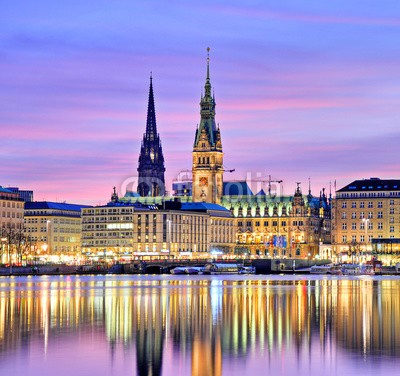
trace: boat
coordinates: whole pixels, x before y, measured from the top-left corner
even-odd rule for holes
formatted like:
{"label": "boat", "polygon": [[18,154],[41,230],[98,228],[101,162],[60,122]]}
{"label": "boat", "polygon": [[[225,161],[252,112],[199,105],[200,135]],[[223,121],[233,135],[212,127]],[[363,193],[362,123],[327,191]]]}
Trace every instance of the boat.
{"label": "boat", "polygon": [[342,267],[342,271],[343,275],[360,275],[361,273],[361,269],[359,264],[343,264]]}
{"label": "boat", "polygon": [[373,275],[375,274],[374,270],[373,265],[365,264],[343,264],[342,267],[342,273],[345,275]]}
{"label": "boat", "polygon": [[241,264],[231,263],[209,263],[205,265],[203,273],[206,274],[239,274],[239,271],[242,266]]}
{"label": "boat", "polygon": [[186,271],[187,267],[179,266],[177,267],[176,267],[170,270],[170,273],[175,275],[179,275],[186,274]]}
{"label": "boat", "polygon": [[335,275],[343,275],[342,268],[342,266],[340,265],[332,265],[329,271],[328,270],[328,274]]}
{"label": "boat", "polygon": [[242,266],[239,270],[239,274],[255,274],[256,270],[257,269],[253,266]]}
{"label": "boat", "polygon": [[375,275],[375,273],[373,265],[367,264],[362,264],[361,267],[361,274],[364,275]]}
{"label": "boat", "polygon": [[205,267],[199,266],[189,266],[185,268],[185,273],[190,275],[195,274],[203,274],[204,268]]}
{"label": "boat", "polygon": [[330,271],[332,266],[330,265],[313,265],[312,267],[311,265],[310,272],[312,274],[328,274]]}

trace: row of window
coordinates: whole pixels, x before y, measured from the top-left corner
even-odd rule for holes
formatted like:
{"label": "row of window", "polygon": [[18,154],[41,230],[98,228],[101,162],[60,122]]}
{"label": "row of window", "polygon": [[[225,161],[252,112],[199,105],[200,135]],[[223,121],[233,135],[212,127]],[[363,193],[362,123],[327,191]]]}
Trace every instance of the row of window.
{"label": "row of window", "polygon": [[5,218],[23,218],[23,214],[21,211],[21,213],[13,211],[12,212],[8,211],[2,211],[2,217]]}
{"label": "row of window", "polygon": [[[296,221],[292,221],[292,226],[303,226],[304,224],[305,223],[301,220],[297,221],[296,219]],[[277,221],[272,221],[271,224],[273,227],[277,227],[279,222]],[[281,221],[280,224],[280,226],[285,227],[287,226],[287,221]],[[254,224],[255,227],[260,227],[261,222],[259,221],[255,221]],[[252,227],[252,222],[250,221],[246,221],[246,227]],[[269,225],[269,221],[263,221],[263,225],[264,227],[268,227]],[[238,221],[238,227],[243,227],[243,221]]]}
{"label": "row of window", "polygon": [[5,208],[18,208],[23,209],[24,202],[23,204],[23,202],[3,201],[2,203],[2,207]]}
{"label": "row of window", "polygon": [[363,193],[339,193],[337,194],[337,198],[351,198],[366,197],[364,198],[371,197],[389,197],[387,196],[394,197],[398,197],[400,196],[400,192],[373,192],[365,193],[361,192]]}
{"label": "row of window", "polygon": [[[50,231],[48,232],[52,232],[57,233],[57,232],[64,233],[79,233],[81,232],[81,228],[79,227],[70,228],[66,228],[60,227],[62,228],[54,228]],[[36,232],[47,233],[48,231],[47,227],[43,226],[45,227],[36,228],[26,227],[25,230],[28,233],[34,233]]]}
{"label": "row of window", "polygon": [[[360,235],[357,239],[357,235],[352,235],[350,239],[350,236],[348,239],[347,235],[343,235],[342,238],[342,243],[346,243],[349,241],[353,242],[351,243],[356,243],[359,241],[357,240],[358,238],[360,243],[364,243],[365,241],[365,237],[364,235]],[[368,237],[368,241],[369,243],[371,242],[373,237],[370,234]],[[382,239],[383,237],[383,235],[379,234],[377,237],[377,238]],[[391,240],[392,239],[396,237],[394,235],[390,235]],[[394,232],[393,230],[392,232]]]}
{"label": "row of window", "polygon": [[[356,201],[352,201],[351,204],[351,208],[357,208],[357,203]],[[383,206],[383,201],[378,201],[377,204],[377,208],[382,208]],[[374,208],[373,203],[372,201],[368,201],[367,206],[369,208]],[[365,207],[365,203],[364,201],[360,201],[359,204],[359,208],[363,208]],[[347,208],[347,206],[348,202],[344,201],[342,203],[342,208]],[[392,198],[389,202],[390,205],[394,205],[394,201]]]}
{"label": "row of window", "polygon": [[[368,212],[367,217],[365,212],[360,212],[359,214],[359,218],[362,219],[368,218],[369,219],[373,219],[373,216],[374,218],[373,212]],[[384,218],[382,210],[381,212],[380,210],[377,214],[377,218]],[[351,215],[351,219],[355,219],[357,218],[357,214],[356,212],[352,212]],[[341,218],[343,219],[347,219],[347,214],[346,212],[342,212]],[[394,215],[394,208],[391,208],[389,214]]]}
{"label": "row of window", "polygon": [[[378,222],[377,224],[377,228],[378,230],[382,230],[383,228],[383,222]],[[357,223],[353,222],[351,225],[351,229],[353,230],[357,230]],[[365,230],[365,224],[363,221],[361,224],[360,222],[359,229],[361,230]],[[345,222],[343,223],[342,224],[342,230],[347,230],[347,226],[348,227],[346,222]],[[369,222],[367,228],[368,226],[368,230],[373,230],[373,223]],[[394,218],[393,220],[392,224],[394,222]]]}

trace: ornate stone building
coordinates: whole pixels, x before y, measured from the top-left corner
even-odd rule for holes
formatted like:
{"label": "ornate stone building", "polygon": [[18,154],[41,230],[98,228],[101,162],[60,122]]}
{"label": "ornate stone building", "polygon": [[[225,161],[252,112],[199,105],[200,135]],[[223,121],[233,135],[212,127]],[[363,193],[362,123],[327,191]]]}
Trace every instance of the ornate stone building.
{"label": "ornate stone building", "polygon": [[220,130],[215,121],[215,99],[211,92],[211,85],[209,71],[209,55],[207,58],[207,71],[204,96],[202,96],[200,104],[201,110],[200,112],[201,116],[200,123],[196,130],[193,151],[192,174],[193,178],[192,185],[192,201],[198,202],[220,203],[223,187],[223,155]]}
{"label": "ornate stone building", "polygon": [[146,131],[143,137],[139,159],[138,174],[139,175],[137,191],[141,197],[153,196],[152,197],[165,195],[165,183],[164,172],[165,174],[164,160],[160,138],[157,132],[154,98],[152,81],[152,77],[150,77],[150,85],[147,116]]}
{"label": "ornate stone building", "polygon": [[239,195],[224,195],[220,204],[231,210],[237,222],[236,252],[240,254],[257,255],[271,257],[281,257],[312,258],[319,254],[319,244],[330,243],[331,225],[331,197],[327,198],[324,189],[321,193],[319,198],[312,196],[310,188],[307,196],[303,196],[299,183],[293,196],[280,196],[268,195],[263,191],[253,194],[247,190],[247,194]]}

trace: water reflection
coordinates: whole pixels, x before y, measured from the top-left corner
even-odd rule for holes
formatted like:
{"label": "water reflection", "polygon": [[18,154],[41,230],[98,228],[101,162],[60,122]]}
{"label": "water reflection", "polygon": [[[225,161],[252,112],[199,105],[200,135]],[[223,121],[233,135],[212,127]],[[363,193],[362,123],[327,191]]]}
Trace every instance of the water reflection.
{"label": "water reflection", "polygon": [[127,374],[134,375],[194,375],[199,376],[249,374],[255,372],[278,375],[335,374],[345,372],[370,372],[374,374],[387,373],[400,366],[400,280],[379,278],[355,279],[300,279],[284,280],[280,278],[247,279],[242,277],[175,279],[168,277],[52,277],[6,278],[0,280],[0,364],[3,370],[26,375],[27,368],[34,374],[55,372],[60,376],[60,363],[68,367],[67,375],[73,369],[99,375]]}

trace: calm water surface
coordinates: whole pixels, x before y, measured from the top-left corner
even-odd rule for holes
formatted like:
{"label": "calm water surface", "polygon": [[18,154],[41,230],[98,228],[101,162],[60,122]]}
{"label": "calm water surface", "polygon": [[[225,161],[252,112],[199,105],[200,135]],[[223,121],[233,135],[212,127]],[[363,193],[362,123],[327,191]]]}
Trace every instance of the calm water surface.
{"label": "calm water surface", "polygon": [[242,276],[60,276],[44,277],[0,277],[0,369],[2,375],[69,375],[177,375],[213,376],[218,375],[394,375],[400,373],[400,279],[395,277],[362,277]]}

